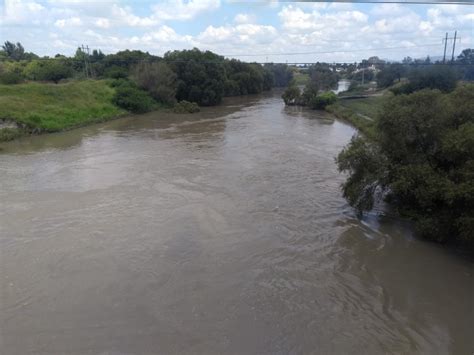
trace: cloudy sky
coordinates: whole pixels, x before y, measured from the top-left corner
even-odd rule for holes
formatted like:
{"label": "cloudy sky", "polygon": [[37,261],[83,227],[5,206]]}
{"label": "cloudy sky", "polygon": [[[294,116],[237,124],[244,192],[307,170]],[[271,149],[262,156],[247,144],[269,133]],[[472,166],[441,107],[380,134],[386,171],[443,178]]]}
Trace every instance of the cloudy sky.
{"label": "cloudy sky", "polygon": [[457,29],[462,41],[457,44],[456,54],[463,48],[474,47],[474,6],[464,5],[419,5],[327,3],[217,0],[171,0],[159,1],[137,0],[0,0],[0,42],[8,40],[22,43],[27,50],[41,55],[70,54],[81,44],[110,53],[125,49],[140,49],[160,56],[168,50],[197,47],[211,50],[223,55],[249,61],[298,62],[330,61],[341,62],[351,62],[374,55],[387,59],[400,59],[408,55],[413,57],[440,56],[443,52],[442,39],[447,31],[452,36]]}

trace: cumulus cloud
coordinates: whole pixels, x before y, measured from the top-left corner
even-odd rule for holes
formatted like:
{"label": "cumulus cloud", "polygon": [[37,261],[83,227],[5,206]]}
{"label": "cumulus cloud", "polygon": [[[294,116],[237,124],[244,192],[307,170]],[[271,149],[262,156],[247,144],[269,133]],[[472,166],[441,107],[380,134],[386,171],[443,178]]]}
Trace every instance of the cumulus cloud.
{"label": "cumulus cloud", "polygon": [[191,19],[204,12],[210,11],[219,8],[220,4],[220,0],[192,0],[188,1],[178,0],[173,1],[168,1],[154,5],[152,9],[154,12],[153,16],[159,20],[187,20]]}
{"label": "cumulus cloud", "polygon": [[278,31],[273,26],[250,24],[241,24],[234,26],[223,26],[219,27],[209,26],[201,33],[197,36],[197,40],[204,45],[211,45],[219,43],[237,44],[241,46],[245,45],[248,46],[254,44],[270,43],[278,36]]}
{"label": "cumulus cloud", "polygon": [[244,13],[238,13],[234,18],[234,22],[238,24],[253,23],[256,21],[256,16],[252,14]]}
{"label": "cumulus cloud", "polygon": [[60,28],[69,27],[77,27],[82,25],[82,20],[78,17],[73,17],[65,19],[60,19],[56,20],[54,24],[55,26]]}
{"label": "cumulus cloud", "polygon": [[[413,6],[390,4],[365,5],[333,3],[281,3],[266,1],[268,6],[248,7],[256,11],[239,12],[243,6],[232,5],[230,0],[226,1],[228,9],[222,10],[221,0],[166,0],[162,2],[148,3],[117,0],[4,0],[0,14],[3,38],[22,42],[28,50],[34,50],[41,54],[56,54],[49,52],[62,49],[72,51],[80,43],[86,43],[105,52],[112,52],[128,48],[145,50],[162,55],[166,50],[197,47],[225,54],[263,54],[251,60],[266,60],[265,53],[317,53],[311,54],[271,56],[268,60],[281,61],[314,61],[318,60],[349,61],[373,55],[389,58],[401,58],[406,55],[415,56],[435,55],[442,50],[441,38],[446,31],[453,32],[455,28],[462,39],[462,47],[473,46],[474,9],[468,6],[436,5]],[[374,51],[370,48],[410,46],[410,50]],[[43,47],[36,39],[42,36],[50,39],[54,46]],[[440,44],[438,48],[416,47],[434,42]],[[183,21],[199,21],[199,26],[184,26]],[[206,16],[214,11],[217,16]],[[17,31],[20,25],[25,31]]]}
{"label": "cumulus cloud", "polygon": [[4,0],[2,15],[0,23],[4,25],[8,24],[11,25],[26,23],[31,23],[36,24],[40,23],[40,21],[46,10],[44,6],[38,2],[32,1],[10,0]]}

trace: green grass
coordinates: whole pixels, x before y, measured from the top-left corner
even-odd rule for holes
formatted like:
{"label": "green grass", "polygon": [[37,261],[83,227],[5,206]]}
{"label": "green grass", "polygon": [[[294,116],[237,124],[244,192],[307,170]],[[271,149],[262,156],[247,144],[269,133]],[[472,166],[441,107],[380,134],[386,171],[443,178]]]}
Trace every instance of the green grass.
{"label": "green grass", "polygon": [[326,110],[332,113],[337,117],[350,123],[369,138],[375,138],[375,127],[378,116],[387,97],[385,96],[374,96],[366,98],[345,100],[340,100],[336,103],[327,107]]}
{"label": "green grass", "polygon": [[127,112],[113,105],[111,101],[115,89],[109,87],[104,80],[87,80],[85,81],[74,81],[62,84],[29,83],[14,85],[0,85],[0,119],[15,121],[29,133],[52,132],[65,130],[93,123],[101,122],[118,116]]}
{"label": "green grass", "polygon": [[340,100],[338,101],[342,106],[362,115],[367,116],[373,119],[376,119],[380,112],[382,108],[384,102],[386,98],[385,96],[373,96],[371,97],[358,99]]}

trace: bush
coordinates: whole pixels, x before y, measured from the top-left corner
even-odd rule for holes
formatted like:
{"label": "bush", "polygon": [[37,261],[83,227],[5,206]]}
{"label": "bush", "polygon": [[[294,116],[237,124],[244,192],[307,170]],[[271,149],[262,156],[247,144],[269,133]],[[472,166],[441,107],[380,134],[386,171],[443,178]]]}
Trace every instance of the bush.
{"label": "bush", "polygon": [[0,73],[0,83],[9,85],[12,84],[17,84],[21,82],[22,82],[22,77],[18,74],[14,72],[6,71],[7,72]]}
{"label": "bush", "polygon": [[174,106],[173,111],[173,112],[182,114],[185,113],[195,113],[200,111],[200,109],[197,103],[184,100],[182,100]]}
{"label": "bush", "polygon": [[437,89],[443,92],[449,92],[455,89],[457,80],[456,73],[452,68],[442,65],[434,65],[427,68],[421,68],[413,69],[408,75],[409,83],[400,86],[391,90],[395,95],[404,94],[409,94],[424,89]]}
{"label": "bush", "polygon": [[120,85],[115,87],[116,91],[112,99],[112,102],[119,107],[131,112],[136,113],[144,113],[150,111],[154,108],[156,103],[149,95],[146,91],[137,88],[133,85],[127,84],[123,81]]}
{"label": "bush", "polygon": [[123,86],[137,88],[135,84],[129,80],[128,79],[120,78],[118,79],[114,79],[110,81],[109,82],[109,86],[115,88]]}
{"label": "bush", "polygon": [[282,96],[283,99],[285,103],[285,105],[296,105],[299,103],[301,95],[300,89],[296,86],[289,86],[285,91]]}
{"label": "bush", "polygon": [[327,92],[321,94],[317,96],[312,97],[309,103],[309,106],[313,109],[322,109],[326,108],[326,106],[330,105],[336,102],[337,100],[337,95],[332,92]]}
{"label": "bush", "polygon": [[36,80],[52,81],[57,84],[61,79],[64,79],[72,76],[73,72],[71,68],[67,64],[62,61],[56,59],[52,59],[42,63],[37,68],[37,72],[34,73]]}
{"label": "bush", "polygon": [[0,142],[3,141],[9,141],[17,138],[21,136],[21,130],[17,128],[2,128],[4,129],[0,129]]}
{"label": "bush", "polygon": [[118,66],[112,66],[104,70],[104,77],[109,78],[115,79],[119,79],[121,78],[123,79],[128,77],[128,70],[125,68]]}

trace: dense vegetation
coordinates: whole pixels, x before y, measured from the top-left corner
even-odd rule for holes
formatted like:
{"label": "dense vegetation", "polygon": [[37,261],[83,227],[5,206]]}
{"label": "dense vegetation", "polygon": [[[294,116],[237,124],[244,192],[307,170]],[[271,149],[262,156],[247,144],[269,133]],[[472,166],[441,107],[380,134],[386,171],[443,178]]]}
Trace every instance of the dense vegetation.
{"label": "dense vegetation", "polygon": [[140,90],[146,91],[156,103],[171,106],[177,102],[184,100],[206,106],[219,104],[223,97],[258,93],[276,86],[286,86],[292,80],[293,72],[285,65],[246,63],[234,59],[230,60],[209,51],[201,51],[197,49],[168,52],[162,59],[147,52],[127,50],[105,56],[101,51],[94,50],[90,56],[79,48],[72,58],[57,54],[54,58],[45,57],[41,58],[31,53],[26,53],[22,45],[5,42],[0,53],[0,83],[15,84],[25,81],[46,81],[57,83],[64,79],[103,78],[126,79],[130,81],[127,89],[123,84],[118,90],[118,97],[113,101],[125,108],[136,107],[135,112],[141,112],[146,106],[154,107],[140,102],[131,102],[139,97]]}
{"label": "dense vegetation", "polygon": [[[126,113],[113,104],[114,89],[108,86],[105,80],[85,80],[83,81],[75,81],[59,85],[52,84],[29,83],[14,85],[0,85],[0,119],[11,120],[17,123],[23,131],[30,132],[53,132],[98,122]],[[8,133],[10,137],[21,132],[10,129]],[[8,132],[2,132],[5,136]]]}
{"label": "dense vegetation", "polygon": [[256,94],[276,86],[286,86],[292,80],[293,72],[285,65],[246,63],[235,60],[230,60],[209,51],[201,51],[197,49],[168,52],[163,58],[137,50],[127,50],[108,55],[96,50],[89,54],[78,48],[73,58],[58,54],[54,58],[40,57],[32,53],[27,53],[20,43],[5,42],[0,51],[0,84],[8,85],[0,88],[1,119],[17,122],[21,129],[10,128],[0,130],[0,141],[17,137],[22,132],[39,132],[60,130],[113,117],[125,111],[141,113],[163,107],[172,108],[177,105],[173,111],[190,113],[199,111],[198,105],[208,106],[219,104],[225,96]]}
{"label": "dense vegetation", "polygon": [[387,100],[375,124],[375,135],[369,138],[361,135],[354,138],[338,157],[339,169],[349,172],[349,177],[343,187],[344,194],[350,203],[360,211],[370,210],[378,197],[383,197],[397,208],[400,213],[415,220],[419,233],[424,237],[443,242],[459,238],[473,242],[474,214],[474,84],[459,87],[450,93],[444,93],[438,90],[424,89],[408,95],[404,94],[392,97]]}
{"label": "dense vegetation", "polygon": [[307,69],[308,75],[308,79],[302,93],[296,82],[292,82],[290,86],[285,91],[282,96],[283,99],[286,105],[293,105],[306,106],[312,109],[323,109],[337,101],[337,96],[328,90],[336,87],[339,79],[339,76],[332,70],[326,64],[318,64],[311,66]]}
{"label": "dense vegetation", "polygon": [[195,113],[200,111],[200,110],[199,106],[195,103],[184,100],[176,104],[173,108],[173,112],[176,113],[182,114],[187,113]]}

